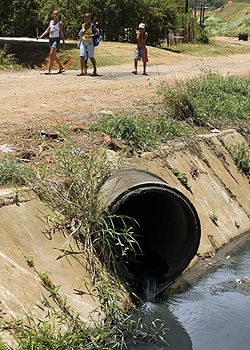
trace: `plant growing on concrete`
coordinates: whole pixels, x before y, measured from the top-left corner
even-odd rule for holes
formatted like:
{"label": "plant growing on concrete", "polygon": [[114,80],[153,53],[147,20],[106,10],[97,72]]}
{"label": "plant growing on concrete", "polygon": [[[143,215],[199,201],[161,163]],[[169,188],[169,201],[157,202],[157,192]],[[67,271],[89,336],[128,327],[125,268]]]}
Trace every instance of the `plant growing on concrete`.
{"label": "plant growing on concrete", "polygon": [[208,158],[203,156],[202,158],[201,158],[204,163],[210,168],[211,167],[209,161],[209,159]]}
{"label": "plant growing on concrete", "polygon": [[[56,224],[58,228],[69,232],[68,243],[72,238],[76,241],[80,248],[85,252],[89,268],[95,280],[95,270],[97,256],[108,269],[116,273],[127,259],[129,254],[134,251],[137,244],[133,232],[133,228],[137,225],[132,219],[125,217],[111,215],[107,212],[102,200],[102,195],[100,191],[102,185],[111,172],[109,163],[105,149],[98,148],[93,144],[87,149],[83,149],[80,145],[75,143],[66,135],[68,138],[56,152],[56,167],[53,169],[42,169],[38,174],[37,181],[34,187],[42,199],[54,210],[54,215],[47,218],[54,225]],[[119,232],[115,228],[119,226]]]}
{"label": "plant growing on concrete", "polygon": [[7,346],[5,346],[3,341],[2,341],[0,337],[0,350],[8,350]]}
{"label": "plant growing on concrete", "polygon": [[227,149],[231,155],[239,171],[240,171],[245,174],[249,179],[250,175],[250,149],[248,144],[244,142],[242,144],[238,143],[229,147],[227,147]]}
{"label": "plant growing on concrete", "polygon": [[[125,339],[135,328],[129,317],[129,313],[134,306],[128,299],[127,288],[119,278],[124,270],[124,263],[139,250],[133,228],[138,224],[130,218],[112,215],[105,210],[100,191],[101,187],[111,170],[106,151],[92,144],[86,149],[72,140],[65,130],[61,130],[64,134],[64,140],[59,150],[55,152],[56,166],[52,169],[40,169],[33,185],[34,189],[53,211],[54,215],[46,217],[56,229],[69,232],[60,258],[75,254],[70,248],[71,239],[76,241],[82,253],[85,257],[86,266],[90,274],[91,285],[86,287],[90,290],[94,290],[99,299],[100,309],[95,311],[102,316],[96,324],[91,320],[93,328],[82,324],[78,315],[73,315],[67,308],[66,301],[59,293],[59,286],[55,286],[47,271],[38,274],[43,285],[50,294],[53,301],[63,313],[57,315],[45,300],[45,304],[48,308],[48,315],[52,317],[40,322],[32,318],[28,319],[31,323],[29,329],[19,328],[17,334],[22,334],[20,341],[24,339],[28,342],[43,344],[44,338],[48,338],[48,349],[52,342],[62,342],[68,337],[68,344],[77,344],[71,349],[108,349],[115,348],[120,349],[125,348]],[[60,327],[56,329],[53,325],[53,317],[60,321],[61,317],[65,322],[66,332],[62,334]],[[34,269],[34,262],[31,256],[27,256],[26,261],[29,266]],[[40,335],[45,327],[46,333],[44,337]],[[44,345],[37,345],[36,349],[42,349]],[[26,349],[24,345],[21,349]]]}
{"label": "plant growing on concrete", "polygon": [[[124,303],[119,297],[121,293],[120,285],[118,280],[105,275],[95,283],[95,291],[102,296],[102,304],[108,304],[100,310],[94,310],[87,323],[83,322],[78,313],[74,312],[67,303],[67,299],[60,294],[60,286],[56,286],[53,282],[48,271],[43,271],[39,273],[36,269],[33,258],[31,266],[29,256],[26,260],[29,267],[34,269],[41,281],[44,287],[49,293],[48,297],[43,295],[40,307],[45,313],[45,318],[36,319],[31,314],[27,315],[26,320],[15,320],[4,324],[3,329],[10,331],[18,343],[19,350],[42,349],[58,349],[65,350],[69,349],[86,350],[84,349],[94,350],[127,349],[126,340],[132,337],[134,343],[146,337],[146,341],[167,345],[165,338],[165,330],[160,320],[155,320],[150,327],[144,325],[141,320],[135,321],[130,318],[124,307]],[[3,346],[3,350],[8,349]],[[107,272],[102,271],[104,275]]]}
{"label": "plant growing on concrete", "polygon": [[188,181],[186,174],[181,172],[176,168],[171,168],[172,173],[176,176],[177,179],[181,182],[184,187],[190,191],[191,191],[191,187],[189,186]]}
{"label": "plant growing on concrete", "polygon": [[218,216],[216,214],[212,213],[211,214],[210,212],[209,217],[214,224],[218,226]]}

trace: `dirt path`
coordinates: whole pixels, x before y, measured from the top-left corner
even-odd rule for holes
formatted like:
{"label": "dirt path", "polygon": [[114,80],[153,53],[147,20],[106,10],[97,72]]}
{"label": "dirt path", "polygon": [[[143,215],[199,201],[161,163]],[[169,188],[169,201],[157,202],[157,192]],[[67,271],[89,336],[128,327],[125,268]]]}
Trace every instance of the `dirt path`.
{"label": "dirt path", "polygon": [[77,71],[67,71],[61,75],[56,74],[46,75],[37,70],[25,70],[17,72],[7,71],[0,71],[0,124],[2,133],[18,125],[53,124],[57,121],[62,122],[84,123],[86,119],[102,111],[127,111],[136,109],[138,104],[145,103],[156,98],[156,88],[161,80],[172,81],[176,79],[184,79],[200,74],[202,69],[218,70],[223,75],[229,74],[248,75],[250,71],[250,54],[241,54],[223,57],[192,57],[169,52],[165,62],[151,62],[148,66],[148,76],[142,76],[140,70],[137,76],[131,75],[132,65],[114,66],[99,69],[99,76],[95,77],[88,76],[84,77],[77,77]]}

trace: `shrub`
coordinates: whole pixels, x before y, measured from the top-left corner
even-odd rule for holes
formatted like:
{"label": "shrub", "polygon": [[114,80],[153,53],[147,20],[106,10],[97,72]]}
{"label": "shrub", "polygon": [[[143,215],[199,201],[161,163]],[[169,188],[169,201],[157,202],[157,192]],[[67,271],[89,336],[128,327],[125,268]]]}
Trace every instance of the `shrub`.
{"label": "shrub", "polygon": [[202,127],[207,126],[220,128],[227,127],[231,127],[240,128],[247,139],[249,136],[250,87],[250,77],[222,76],[216,72],[208,71],[204,70],[199,76],[186,81],[176,81],[175,87],[170,87],[164,81],[160,86],[158,92],[162,97],[162,107],[165,113],[168,113],[173,119],[185,121],[192,125]]}
{"label": "shrub", "polygon": [[4,158],[0,159],[0,186],[19,186],[26,185],[31,179],[34,175],[34,172],[31,167],[28,166],[24,164],[19,160],[11,157],[12,158]]}

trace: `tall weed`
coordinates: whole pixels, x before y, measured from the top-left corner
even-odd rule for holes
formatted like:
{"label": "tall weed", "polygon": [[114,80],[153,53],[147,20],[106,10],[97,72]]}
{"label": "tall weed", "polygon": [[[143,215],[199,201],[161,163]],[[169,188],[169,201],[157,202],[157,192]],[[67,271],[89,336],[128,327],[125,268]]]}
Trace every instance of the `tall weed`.
{"label": "tall weed", "polygon": [[189,134],[190,130],[189,129],[172,118],[158,113],[156,117],[146,117],[139,115],[126,115],[106,116],[99,119],[98,122],[91,126],[91,130],[103,132],[110,135],[112,137],[124,141],[132,150],[149,150],[163,142],[179,137],[183,137]]}
{"label": "tall weed", "polygon": [[238,169],[243,173],[249,178],[250,178],[250,146],[245,143],[239,144],[241,143],[236,143],[238,144],[231,145],[231,146],[227,148],[233,159]]}
{"label": "tall weed", "polygon": [[10,68],[12,69],[17,67],[17,60],[14,54],[10,53],[9,52],[9,46],[5,43],[4,47],[1,49],[0,50],[0,67],[3,68]]}
{"label": "tall weed", "polygon": [[160,86],[158,92],[162,97],[162,108],[169,116],[175,120],[185,121],[194,126],[204,127],[206,126],[220,128],[238,128],[242,130],[245,137],[249,137],[250,99],[250,77],[223,76],[216,72],[204,70],[199,76],[186,81],[176,81],[175,87],[169,86],[164,80]]}
{"label": "tall weed", "polygon": [[7,158],[1,158],[0,161],[0,186],[19,186],[26,185],[34,176],[34,172],[32,168],[26,164],[24,164],[19,160],[13,157],[9,157]]}

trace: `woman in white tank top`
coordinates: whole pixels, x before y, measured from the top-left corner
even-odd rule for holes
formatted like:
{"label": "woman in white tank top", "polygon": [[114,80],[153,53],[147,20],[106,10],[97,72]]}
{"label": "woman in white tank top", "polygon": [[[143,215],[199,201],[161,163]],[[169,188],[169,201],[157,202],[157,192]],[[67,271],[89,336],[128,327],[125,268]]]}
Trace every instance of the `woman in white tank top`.
{"label": "woman in white tank top", "polygon": [[60,45],[60,39],[64,40],[63,41],[63,45],[65,45],[65,40],[63,24],[59,21],[60,13],[58,10],[54,10],[56,11],[53,11],[53,20],[50,21],[48,26],[47,28],[42,35],[37,37],[37,39],[42,38],[48,34],[49,34],[49,45],[50,49],[49,62],[49,67],[47,75],[51,73],[52,66],[54,61],[56,61],[59,67],[58,75],[64,72],[63,66],[61,62],[56,53],[56,52]]}

